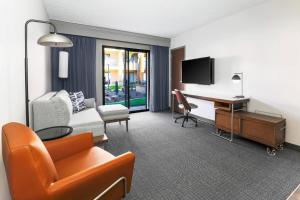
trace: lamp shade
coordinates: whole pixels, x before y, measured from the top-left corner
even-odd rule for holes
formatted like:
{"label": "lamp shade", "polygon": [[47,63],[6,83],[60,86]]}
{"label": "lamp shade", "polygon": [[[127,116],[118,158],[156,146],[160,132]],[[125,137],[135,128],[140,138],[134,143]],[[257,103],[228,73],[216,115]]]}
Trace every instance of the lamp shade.
{"label": "lamp shade", "polygon": [[239,75],[235,74],[234,75],[232,78],[232,81],[235,83],[239,83],[241,81],[241,77]]}
{"label": "lamp shade", "polygon": [[69,53],[65,51],[60,51],[59,54],[59,78],[68,78],[68,61]]}
{"label": "lamp shade", "polygon": [[56,47],[62,48],[65,47],[72,47],[73,45],[72,41],[68,38],[62,35],[55,33],[49,33],[39,38],[38,43],[39,44],[43,46]]}

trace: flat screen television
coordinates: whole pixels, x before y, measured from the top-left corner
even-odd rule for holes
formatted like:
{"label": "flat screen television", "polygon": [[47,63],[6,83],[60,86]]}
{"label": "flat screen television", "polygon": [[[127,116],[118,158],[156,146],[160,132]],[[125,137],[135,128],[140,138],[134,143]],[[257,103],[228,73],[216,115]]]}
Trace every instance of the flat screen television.
{"label": "flat screen television", "polygon": [[209,57],[203,57],[205,58],[200,58],[182,61],[182,83],[186,83],[201,84],[207,85],[214,84],[214,59]]}

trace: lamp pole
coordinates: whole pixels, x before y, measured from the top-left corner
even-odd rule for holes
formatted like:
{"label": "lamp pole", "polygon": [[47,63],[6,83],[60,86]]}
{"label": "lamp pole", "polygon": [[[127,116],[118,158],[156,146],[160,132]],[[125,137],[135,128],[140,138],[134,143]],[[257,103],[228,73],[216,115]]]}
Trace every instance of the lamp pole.
{"label": "lamp pole", "polygon": [[244,97],[243,92],[243,73],[239,73],[239,74],[241,77],[241,97]]}
{"label": "lamp pole", "polygon": [[243,73],[241,73],[242,79],[241,85],[242,89],[242,96],[244,96],[243,92],[244,88],[243,90],[244,85],[243,81],[244,81],[243,77]]}
{"label": "lamp pole", "polygon": [[51,25],[53,28],[55,34],[57,30],[54,24],[48,21],[39,20],[31,19],[27,21],[26,20],[25,27],[25,62],[25,98],[26,116],[26,125],[29,126],[29,100],[28,83],[28,25],[33,22],[36,23],[42,23]]}

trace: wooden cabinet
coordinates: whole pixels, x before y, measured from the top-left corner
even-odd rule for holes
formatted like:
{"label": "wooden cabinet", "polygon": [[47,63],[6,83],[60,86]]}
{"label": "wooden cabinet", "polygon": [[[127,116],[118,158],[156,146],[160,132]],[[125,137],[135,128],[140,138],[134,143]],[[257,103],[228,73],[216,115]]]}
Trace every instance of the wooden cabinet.
{"label": "wooden cabinet", "polygon": [[[231,113],[220,109],[217,109],[215,117],[215,123],[217,128],[223,130],[227,132],[231,132]],[[241,119],[238,113],[235,113],[234,115],[233,122],[233,126],[234,134],[240,135],[241,131]]]}
{"label": "wooden cabinet", "polygon": [[[277,149],[280,145],[284,143],[285,139],[285,123],[286,123],[285,119],[274,117],[253,113],[243,111],[239,111],[234,113],[234,133],[240,136],[263,144]],[[217,109],[216,112],[216,128],[223,130],[230,133],[231,123],[231,113],[223,110]]]}

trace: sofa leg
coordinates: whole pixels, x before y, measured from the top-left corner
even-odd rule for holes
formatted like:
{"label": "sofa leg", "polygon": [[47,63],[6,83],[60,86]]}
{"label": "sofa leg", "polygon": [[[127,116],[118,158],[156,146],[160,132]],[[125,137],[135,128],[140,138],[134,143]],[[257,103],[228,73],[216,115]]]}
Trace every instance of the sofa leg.
{"label": "sofa leg", "polygon": [[128,132],[128,120],[126,120],[126,132]]}
{"label": "sofa leg", "polygon": [[121,121],[119,121],[119,125],[121,125]]}

